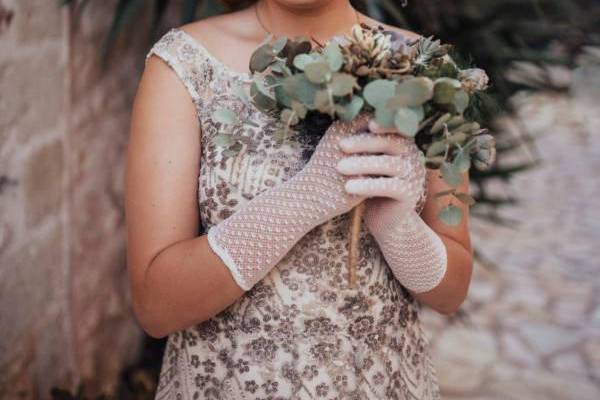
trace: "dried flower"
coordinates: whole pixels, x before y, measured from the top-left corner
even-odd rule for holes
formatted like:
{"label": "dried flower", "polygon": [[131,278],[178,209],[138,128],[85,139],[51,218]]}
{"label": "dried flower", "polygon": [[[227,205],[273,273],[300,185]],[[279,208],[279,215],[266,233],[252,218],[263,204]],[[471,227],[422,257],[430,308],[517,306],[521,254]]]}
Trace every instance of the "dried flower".
{"label": "dried flower", "polygon": [[482,134],[475,137],[475,141],[474,150],[472,154],[472,160],[474,164],[478,169],[483,170],[487,169],[494,163],[496,155],[495,139],[492,135],[488,134]]}
{"label": "dried flower", "polygon": [[484,90],[488,87],[489,77],[483,69],[477,68],[472,68],[470,69],[466,69],[459,72],[459,78],[462,82],[463,88],[467,93],[471,94],[476,91],[480,91]]}

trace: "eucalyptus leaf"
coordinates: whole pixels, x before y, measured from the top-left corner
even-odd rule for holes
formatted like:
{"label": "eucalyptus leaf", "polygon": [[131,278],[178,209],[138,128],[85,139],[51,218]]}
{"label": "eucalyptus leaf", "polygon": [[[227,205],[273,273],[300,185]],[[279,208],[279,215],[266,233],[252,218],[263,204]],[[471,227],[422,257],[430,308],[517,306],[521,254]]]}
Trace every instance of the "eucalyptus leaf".
{"label": "eucalyptus leaf", "polygon": [[430,131],[432,133],[437,133],[441,131],[444,123],[446,123],[452,116],[453,115],[449,113],[445,113],[436,120],[432,127]]}
{"label": "eucalyptus leaf", "polygon": [[417,133],[418,129],[419,120],[417,112],[410,108],[406,107],[402,107],[396,110],[394,117],[394,125],[401,134],[409,137],[413,137]]}
{"label": "eucalyptus leaf", "polygon": [[312,63],[316,60],[311,56],[312,55],[302,53],[295,56],[293,63],[294,66],[298,69],[304,71],[305,68],[307,64]]}
{"label": "eucalyptus leaf", "polygon": [[434,85],[436,86],[439,84],[447,84],[451,85],[454,89],[461,89],[462,85],[462,83],[458,80],[453,78],[445,77],[441,77],[434,80]]}
{"label": "eucalyptus leaf", "polygon": [[441,140],[433,142],[432,142],[430,146],[428,148],[426,154],[427,157],[432,157],[437,155],[442,154],[446,151],[447,144],[445,140]]}
{"label": "eucalyptus leaf", "polygon": [[262,76],[255,76],[253,82],[253,83],[257,90],[265,96],[269,97],[274,99],[272,92],[267,88],[267,83],[269,86],[274,82],[265,82],[274,78],[272,76],[268,76],[265,78],[260,77]]}
{"label": "eucalyptus leaf", "polygon": [[252,55],[250,61],[250,68],[251,72],[263,72],[275,61],[275,57],[272,51],[271,45],[267,43],[259,47]]}
{"label": "eucalyptus leaf", "polygon": [[278,60],[271,67],[271,71],[282,75],[288,76],[292,75],[292,71],[288,67],[284,61]]}
{"label": "eucalyptus leaf", "polygon": [[324,90],[320,90],[316,92],[314,102],[315,107],[321,112],[334,116],[335,112],[335,103],[333,102],[332,95],[329,90],[325,89]]}
{"label": "eucalyptus leaf", "polygon": [[338,44],[333,41],[330,41],[323,51],[324,56],[329,64],[331,71],[336,72],[340,70],[343,64],[343,56],[340,48]]}
{"label": "eucalyptus leaf", "polygon": [[453,162],[452,162],[454,166],[459,172],[463,173],[469,170],[471,164],[470,161],[470,155],[468,151],[464,151],[463,149],[460,149],[455,156]]}
{"label": "eucalyptus leaf", "polygon": [[395,110],[391,110],[383,105],[376,108],[375,111],[375,119],[377,123],[381,126],[385,128],[391,128],[395,127]]}
{"label": "eucalyptus leaf", "polygon": [[272,75],[265,76],[266,83],[273,88],[273,93],[274,91],[276,101],[281,105],[285,107],[291,107],[291,99],[283,87],[282,82],[284,78],[280,77],[276,77]]}
{"label": "eucalyptus leaf", "polygon": [[442,176],[445,182],[449,184],[450,186],[455,187],[459,185],[463,182],[463,176],[461,172],[455,164],[444,161],[441,166],[441,170]]}
{"label": "eucalyptus leaf", "polygon": [[344,73],[334,73],[333,77],[330,85],[329,85],[335,96],[343,96],[351,94],[356,84],[357,78],[352,75]]}
{"label": "eucalyptus leaf", "polygon": [[445,161],[445,157],[442,155],[440,156],[426,157],[426,161],[429,168],[433,168],[437,169],[442,167],[441,166]]}
{"label": "eucalyptus leaf", "polygon": [[438,214],[439,219],[447,225],[454,226],[458,225],[462,218],[462,210],[458,207],[454,205],[450,204],[441,210]]}
{"label": "eucalyptus leaf", "polygon": [[463,89],[459,90],[455,93],[453,102],[456,110],[459,113],[463,113],[466,108],[468,107],[469,103],[469,97],[467,93],[463,90],[461,90]]}
{"label": "eucalyptus leaf", "polygon": [[284,49],[281,53],[282,57],[286,58],[286,64],[290,69],[294,65],[294,61],[296,56],[300,54],[304,54],[310,52],[312,48],[311,42],[305,39],[299,38],[288,41]]}
{"label": "eucalyptus leaf", "polygon": [[316,93],[320,88],[319,86],[309,81],[304,73],[301,73],[285,78],[282,82],[283,87],[287,94],[293,99],[295,99],[304,104],[309,109],[314,106],[314,100]]}
{"label": "eucalyptus leaf", "polygon": [[396,86],[395,95],[392,100],[388,101],[388,106],[401,107],[413,107],[420,106],[429,100],[433,97],[433,82],[431,79],[424,77],[415,77],[402,82]]}
{"label": "eucalyptus leaf", "polygon": [[345,112],[345,107],[340,104],[336,104],[338,103],[334,104],[334,108],[335,114],[339,115]]}
{"label": "eucalyptus leaf", "polygon": [[469,137],[466,133],[462,132],[452,132],[450,136],[447,139],[448,143],[455,144],[461,144],[465,142],[468,138]]}
{"label": "eucalyptus leaf", "polygon": [[425,114],[424,107],[421,105],[417,105],[419,106],[411,107],[407,107],[416,113],[417,117],[417,118],[419,122],[423,120]]}
{"label": "eucalyptus leaf", "polygon": [[331,79],[332,75],[332,71],[330,69],[329,64],[325,62],[318,61],[307,64],[304,69],[306,76],[310,82],[317,84],[321,84],[327,82]]}
{"label": "eucalyptus leaf", "polygon": [[453,132],[461,132],[470,133],[474,131],[476,131],[480,129],[479,123],[475,122],[467,122],[454,129]]}
{"label": "eucalyptus leaf", "polygon": [[363,90],[363,96],[366,101],[372,106],[377,109],[377,108],[384,107],[387,101],[395,96],[395,92],[397,84],[395,81],[384,79],[379,79],[371,82],[366,85]]}
{"label": "eucalyptus leaf", "polygon": [[457,78],[459,74],[460,71],[458,69],[453,63],[449,62],[446,62],[441,65],[439,69],[440,75],[446,77]]}
{"label": "eucalyptus leaf", "polygon": [[365,102],[363,98],[357,95],[354,95],[349,103],[344,106],[344,111],[340,113],[338,111],[338,115],[341,120],[348,122],[352,120],[359,114],[363,107]]}
{"label": "eucalyptus leaf", "polygon": [[449,104],[453,103],[455,94],[457,90],[452,83],[446,81],[442,81],[435,84],[433,100],[439,104]]}
{"label": "eucalyptus leaf", "polygon": [[279,54],[284,48],[288,41],[288,38],[285,36],[281,36],[273,43],[271,52],[275,55]]}
{"label": "eucalyptus leaf", "polygon": [[459,126],[464,123],[465,120],[463,115],[454,115],[447,123],[447,128],[451,130],[458,126]]}
{"label": "eucalyptus leaf", "polygon": [[277,101],[273,98],[264,94],[259,88],[255,80],[250,87],[250,95],[254,104],[261,110],[267,113],[277,109]]}

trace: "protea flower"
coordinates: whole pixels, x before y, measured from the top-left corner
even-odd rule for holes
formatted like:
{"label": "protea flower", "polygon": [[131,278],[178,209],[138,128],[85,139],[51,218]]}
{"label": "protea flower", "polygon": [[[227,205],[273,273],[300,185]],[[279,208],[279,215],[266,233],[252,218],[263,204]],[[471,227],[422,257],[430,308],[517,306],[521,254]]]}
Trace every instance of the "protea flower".
{"label": "protea flower", "polygon": [[375,27],[371,27],[363,23],[359,25],[355,25],[352,30],[352,34],[348,36],[342,48],[344,59],[344,66],[343,71],[356,76],[373,78],[384,77],[392,73],[402,74],[408,71],[410,67],[410,62],[408,54],[400,50],[400,44],[393,45],[392,37],[392,33],[384,30],[382,26]]}
{"label": "protea flower", "polygon": [[453,46],[450,44],[441,44],[440,39],[432,40],[433,36],[428,36],[430,37],[420,39],[415,47],[413,48],[416,54],[413,62],[417,65],[421,65],[425,67],[429,66],[433,60],[440,59],[448,54],[449,50],[451,50]]}

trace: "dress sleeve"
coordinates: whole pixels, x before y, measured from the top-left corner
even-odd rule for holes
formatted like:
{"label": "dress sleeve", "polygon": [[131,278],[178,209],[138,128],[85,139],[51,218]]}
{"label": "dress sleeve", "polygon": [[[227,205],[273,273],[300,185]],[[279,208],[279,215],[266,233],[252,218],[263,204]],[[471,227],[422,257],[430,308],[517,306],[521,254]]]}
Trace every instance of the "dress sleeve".
{"label": "dress sleeve", "polygon": [[189,36],[179,29],[173,28],[166,33],[154,44],[145,57],[145,62],[153,55],[155,55],[163,60],[168,66],[172,68],[178,77],[182,82],[196,105],[201,102],[203,89],[206,85],[204,72],[206,68],[206,60],[203,54],[191,40]]}

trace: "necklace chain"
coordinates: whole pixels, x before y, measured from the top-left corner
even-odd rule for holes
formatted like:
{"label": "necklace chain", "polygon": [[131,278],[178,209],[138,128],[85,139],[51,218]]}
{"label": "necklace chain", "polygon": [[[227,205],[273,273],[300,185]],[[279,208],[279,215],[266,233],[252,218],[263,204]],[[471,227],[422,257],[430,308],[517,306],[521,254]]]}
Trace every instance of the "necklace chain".
{"label": "necklace chain", "polygon": [[[270,30],[266,27],[261,18],[258,11],[258,5],[258,1],[254,3],[254,7],[256,18],[258,22],[263,29],[267,34],[272,34]],[[359,24],[361,23],[360,16],[358,12],[355,8],[353,8],[356,18],[356,23]],[[318,44],[319,44],[316,40],[311,34],[310,36],[312,41],[313,41]]]}

